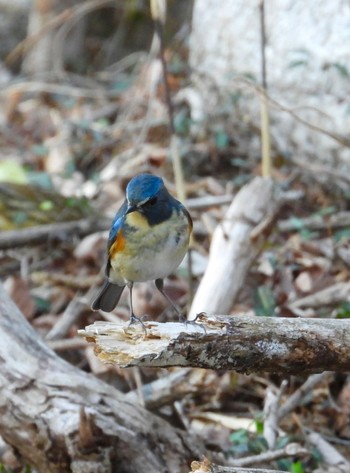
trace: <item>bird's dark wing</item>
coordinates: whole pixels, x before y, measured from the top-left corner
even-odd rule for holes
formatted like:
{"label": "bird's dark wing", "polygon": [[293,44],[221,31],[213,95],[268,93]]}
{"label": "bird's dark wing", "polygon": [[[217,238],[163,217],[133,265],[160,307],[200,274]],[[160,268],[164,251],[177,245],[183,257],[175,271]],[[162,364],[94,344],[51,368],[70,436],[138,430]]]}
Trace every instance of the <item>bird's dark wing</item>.
{"label": "bird's dark wing", "polygon": [[[115,308],[118,303],[125,286],[122,286],[112,283],[107,278],[98,295],[91,305],[92,310],[98,310],[100,309],[107,312],[111,312]],[[117,213],[113,221],[109,235],[107,247],[107,251],[108,257],[106,267],[106,276],[109,276],[111,266],[110,261],[111,252],[117,251],[118,242],[122,237],[121,229],[124,222],[127,206],[127,202],[125,201]]]}
{"label": "bird's dark wing", "polygon": [[190,232],[192,232],[193,226],[193,221],[190,214],[184,205],[181,204],[181,209],[184,214],[186,217],[188,221],[190,229]]}
{"label": "bird's dark wing", "polygon": [[121,286],[114,284],[107,280],[106,280],[97,297],[93,302],[91,306],[92,310],[98,310],[100,309],[106,312],[111,312],[115,308],[118,303],[125,286]]}
{"label": "bird's dark wing", "polygon": [[110,230],[108,241],[108,251],[110,248],[114,243],[117,237],[118,233],[122,226],[124,222],[127,208],[127,201],[125,200],[123,204],[118,211],[115,216]]}

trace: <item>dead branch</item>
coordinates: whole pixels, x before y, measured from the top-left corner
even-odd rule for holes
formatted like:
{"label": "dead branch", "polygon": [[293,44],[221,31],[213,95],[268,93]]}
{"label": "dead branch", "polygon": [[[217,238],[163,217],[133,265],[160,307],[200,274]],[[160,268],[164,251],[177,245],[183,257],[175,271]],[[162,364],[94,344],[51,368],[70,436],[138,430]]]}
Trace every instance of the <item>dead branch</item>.
{"label": "dead branch", "polygon": [[339,228],[348,227],[350,224],[350,211],[342,211],[329,216],[322,216],[318,215],[309,217],[302,219],[291,219],[281,220],[278,224],[278,229],[283,232],[295,231],[301,228],[306,228],[312,230],[325,230],[335,228]]}
{"label": "dead branch", "polygon": [[[257,177],[241,189],[235,197],[229,208],[222,223],[218,225],[214,233],[210,250],[210,255],[208,265],[194,298],[188,319],[194,319],[197,313],[201,312],[203,308],[210,313],[228,313],[232,307],[240,289],[244,283],[246,275],[252,263],[261,249],[267,230],[262,222],[271,222],[281,203],[277,196],[277,189],[271,179]],[[256,226],[262,227],[265,231],[259,233],[255,233]]]}
{"label": "dead branch", "polygon": [[201,313],[199,320],[205,328],[205,332],[201,324],[193,324],[145,322],[147,332],[145,336],[142,326],[100,322],[96,322],[79,332],[89,341],[95,344],[95,353],[102,361],[126,367],[131,366],[164,367],[177,366],[235,370],[241,372],[271,372],[283,374],[301,374],[331,371],[346,372],[350,370],[350,320],[318,319],[302,319],[244,316],[208,316]]}
{"label": "dead branch", "polygon": [[183,399],[188,395],[197,393],[202,389],[204,389],[214,382],[213,378],[216,376],[214,372],[206,370],[180,369],[172,372],[167,375],[141,386],[142,388],[130,391],[126,395],[126,399],[131,402],[140,402],[140,398],[148,409],[153,410],[162,406],[170,404]]}
{"label": "dead branch", "polygon": [[105,230],[109,228],[110,223],[104,220],[86,219],[81,219],[79,220],[35,226],[18,230],[13,230],[1,232],[0,237],[0,249],[6,249],[40,243],[57,238],[61,235],[67,236],[72,234],[82,236],[101,230]]}
{"label": "dead branch", "polygon": [[330,377],[330,373],[326,371],[325,372],[318,374],[311,375],[287,400],[279,409],[277,415],[278,421],[279,421],[291,413],[302,401],[309,392],[319,383]]}
{"label": "dead branch", "polygon": [[300,457],[305,456],[311,454],[308,450],[296,443],[291,443],[282,448],[275,450],[269,450],[256,455],[254,455],[236,459],[228,459],[227,462],[230,466],[245,466],[257,464],[258,465],[268,462],[283,458],[290,457]]}
{"label": "dead branch", "polygon": [[188,473],[190,462],[201,457],[203,451],[199,443],[189,433],[175,429],[162,419],[150,413],[137,404],[127,401],[124,395],[96,378],[74,367],[58,357],[39,337],[10,299],[1,285],[0,288],[0,434],[6,443],[14,447],[20,459],[40,473],[114,473],[118,471],[140,473],[158,473],[163,472]]}
{"label": "dead branch", "polygon": [[345,467],[344,472],[349,468],[350,470],[350,462],[332,445],[320,435],[320,434],[309,429],[305,429],[306,437],[310,444],[318,449],[325,462],[329,465],[337,465]]}
{"label": "dead branch", "polygon": [[252,468],[232,467],[222,466],[212,463],[209,460],[205,459],[201,462],[197,461],[192,462],[191,467],[191,472],[202,473],[284,473],[280,470],[260,469]]}

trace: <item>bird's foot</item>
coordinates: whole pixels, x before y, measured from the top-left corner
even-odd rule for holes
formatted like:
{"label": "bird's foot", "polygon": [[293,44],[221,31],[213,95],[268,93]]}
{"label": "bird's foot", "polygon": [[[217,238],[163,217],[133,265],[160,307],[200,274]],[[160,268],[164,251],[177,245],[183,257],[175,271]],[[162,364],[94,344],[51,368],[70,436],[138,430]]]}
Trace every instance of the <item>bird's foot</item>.
{"label": "bird's foot", "polygon": [[130,315],[130,319],[129,326],[137,323],[141,324],[142,328],[145,333],[146,336],[147,334],[147,330],[145,324],[143,323],[143,319],[145,316],[138,318],[135,314],[131,313]]}
{"label": "bird's foot", "polygon": [[197,326],[204,330],[205,334],[207,333],[205,326],[202,324],[197,322],[198,319],[202,313],[197,314],[195,318],[192,320],[187,320],[180,312],[179,316],[179,320],[180,322],[185,324],[186,326],[191,325]]}

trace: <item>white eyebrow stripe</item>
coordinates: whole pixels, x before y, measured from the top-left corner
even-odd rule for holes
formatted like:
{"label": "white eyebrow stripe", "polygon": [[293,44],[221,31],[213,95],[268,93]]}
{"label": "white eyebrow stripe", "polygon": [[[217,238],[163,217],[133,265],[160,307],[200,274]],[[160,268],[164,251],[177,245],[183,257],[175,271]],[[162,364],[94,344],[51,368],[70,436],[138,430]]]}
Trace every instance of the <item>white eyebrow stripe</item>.
{"label": "white eyebrow stripe", "polygon": [[[141,206],[151,199],[151,197],[149,197],[141,201],[137,202],[136,206]],[[130,202],[128,198],[127,197],[127,202],[129,206],[130,204]]]}

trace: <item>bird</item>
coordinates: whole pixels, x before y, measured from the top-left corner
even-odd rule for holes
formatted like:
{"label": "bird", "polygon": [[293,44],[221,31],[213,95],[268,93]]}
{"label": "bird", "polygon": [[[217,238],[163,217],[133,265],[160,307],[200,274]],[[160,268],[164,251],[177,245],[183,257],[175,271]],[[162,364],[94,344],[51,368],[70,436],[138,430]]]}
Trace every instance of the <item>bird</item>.
{"label": "bird", "polygon": [[139,174],[132,178],[127,185],[125,201],[117,212],[111,226],[107,247],[107,262],[105,270],[105,281],[91,307],[93,311],[100,310],[111,312],[117,305],[125,287],[129,289],[130,324],[139,322],[144,326],[141,318],[136,316],[133,309],[133,303],[132,292],[134,283],[143,282],[154,280],[156,287],[177,313],[180,321],[186,323],[186,320],[177,306],[164,290],[164,278],[172,274],[182,261],[188,249],[193,225],[192,218],[184,205],[170,194],[164,184],[162,178],[151,174]]}

